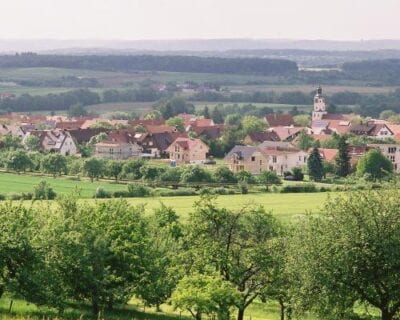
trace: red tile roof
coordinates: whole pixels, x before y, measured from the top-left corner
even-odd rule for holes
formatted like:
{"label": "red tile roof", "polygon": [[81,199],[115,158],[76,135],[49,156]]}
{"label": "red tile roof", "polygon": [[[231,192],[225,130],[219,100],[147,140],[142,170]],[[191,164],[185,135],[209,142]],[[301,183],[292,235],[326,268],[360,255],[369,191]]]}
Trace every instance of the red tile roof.
{"label": "red tile roof", "polygon": [[294,123],[293,116],[289,114],[278,114],[274,113],[272,114],[267,114],[265,117],[266,122],[267,122],[270,127],[283,126],[290,126],[294,125]]}

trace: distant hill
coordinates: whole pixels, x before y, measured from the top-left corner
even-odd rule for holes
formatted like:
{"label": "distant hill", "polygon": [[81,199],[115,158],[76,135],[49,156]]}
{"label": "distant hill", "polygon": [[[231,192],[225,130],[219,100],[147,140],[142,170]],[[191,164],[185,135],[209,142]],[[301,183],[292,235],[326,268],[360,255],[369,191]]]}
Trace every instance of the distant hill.
{"label": "distant hill", "polygon": [[65,51],[69,53],[78,52],[82,53],[86,50],[95,51],[93,50],[104,51],[108,50],[137,51],[215,51],[240,50],[281,49],[317,50],[338,51],[359,51],[382,50],[400,50],[400,40],[374,40],[346,41],[312,40],[268,39],[217,39],[161,40],[93,40],[89,39],[73,40],[63,40],[47,39],[25,40],[9,39],[11,40],[0,40],[0,52],[7,53],[26,51],[63,53],[61,52]]}

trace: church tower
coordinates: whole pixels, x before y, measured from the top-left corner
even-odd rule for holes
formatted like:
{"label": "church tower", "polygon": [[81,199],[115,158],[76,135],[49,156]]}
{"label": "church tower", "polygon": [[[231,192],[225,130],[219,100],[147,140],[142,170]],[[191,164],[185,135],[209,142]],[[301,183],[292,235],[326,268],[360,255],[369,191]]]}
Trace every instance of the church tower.
{"label": "church tower", "polygon": [[325,98],[322,95],[322,88],[320,85],[317,89],[317,92],[314,98],[314,106],[312,116],[312,120],[322,120],[324,115],[328,114],[327,113],[327,107]]}

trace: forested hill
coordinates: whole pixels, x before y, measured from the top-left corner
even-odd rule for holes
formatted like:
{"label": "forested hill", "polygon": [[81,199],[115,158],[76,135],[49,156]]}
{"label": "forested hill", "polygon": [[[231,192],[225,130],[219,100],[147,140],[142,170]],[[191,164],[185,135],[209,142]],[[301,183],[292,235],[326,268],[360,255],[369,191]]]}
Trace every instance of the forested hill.
{"label": "forested hill", "polygon": [[11,55],[0,56],[0,67],[51,67],[64,68],[85,69],[109,71],[159,71],[178,72],[201,73],[253,74],[268,75],[286,75],[298,72],[298,67],[296,63],[292,61],[281,59],[247,58],[228,58],[208,57],[186,56],[169,56],[135,55],[128,56],[118,55],[86,55],[82,56],[64,55],[42,55],[31,53]]}
{"label": "forested hill", "polygon": [[349,78],[354,79],[367,79],[370,81],[375,81],[376,83],[380,83],[389,85],[400,84],[400,59],[385,59],[383,60],[373,60],[354,62],[344,63],[342,69],[347,74]]}

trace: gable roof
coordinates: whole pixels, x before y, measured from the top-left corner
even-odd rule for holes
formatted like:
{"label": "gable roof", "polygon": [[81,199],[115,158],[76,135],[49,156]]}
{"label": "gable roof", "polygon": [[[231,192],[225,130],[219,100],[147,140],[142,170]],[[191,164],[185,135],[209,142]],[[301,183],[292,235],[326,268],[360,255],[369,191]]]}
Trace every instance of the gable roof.
{"label": "gable roof", "polygon": [[267,130],[273,133],[274,131],[281,141],[283,141],[292,138],[293,138],[297,135],[302,131],[306,129],[303,127],[292,127],[282,126],[278,126],[276,127],[272,127]]}
{"label": "gable roof", "polygon": [[208,147],[204,142],[199,139],[197,139],[186,137],[177,137],[173,142],[167,149],[167,150],[176,144],[183,148],[185,150],[190,150],[195,147],[199,145],[204,145],[208,150]]}
{"label": "gable roof", "polygon": [[290,126],[294,125],[294,123],[293,116],[289,114],[283,114],[271,113],[273,114],[268,114],[265,116],[265,120],[270,127],[281,126]]}
{"label": "gable roof", "polygon": [[338,152],[338,150],[337,149],[319,148],[319,151],[322,158],[323,159],[330,162],[331,161],[333,161],[335,159]]}
{"label": "gable roof", "polygon": [[246,160],[252,156],[255,152],[259,151],[259,148],[254,146],[249,146],[237,145],[232,148],[224,158],[225,161],[228,161],[234,156],[240,159],[241,160]]}
{"label": "gable roof", "polygon": [[265,131],[263,132],[257,132],[248,134],[246,138],[250,139],[253,143],[261,143],[265,141],[280,141],[280,137],[278,136],[276,132],[272,131]]}

